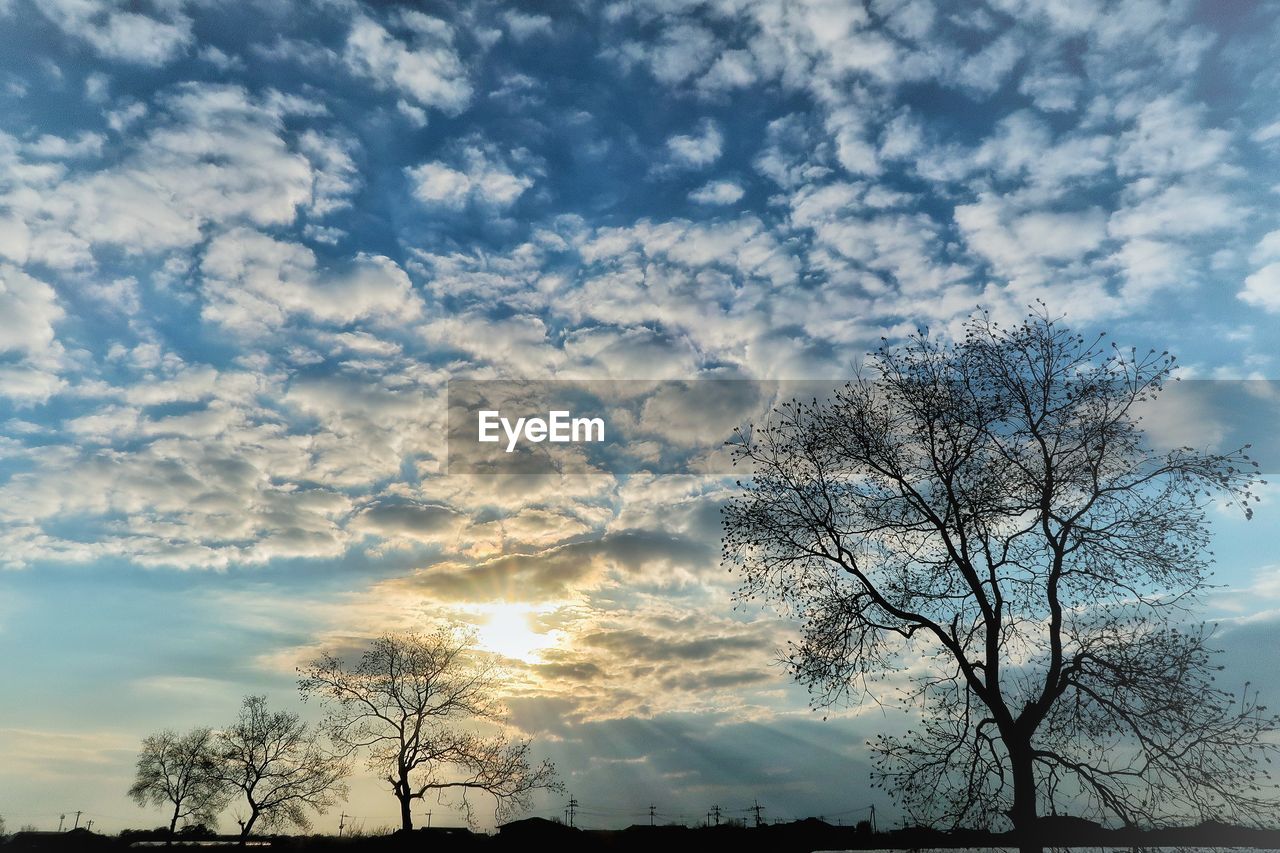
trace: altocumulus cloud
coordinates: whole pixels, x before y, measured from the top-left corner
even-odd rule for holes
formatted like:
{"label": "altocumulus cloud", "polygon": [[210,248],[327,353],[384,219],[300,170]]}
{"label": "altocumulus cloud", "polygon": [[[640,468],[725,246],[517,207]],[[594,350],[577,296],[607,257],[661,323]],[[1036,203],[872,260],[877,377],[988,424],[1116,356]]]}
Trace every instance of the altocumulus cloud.
{"label": "altocumulus cloud", "polygon": [[[0,556],[32,590],[13,607],[36,623],[64,618],[44,580],[70,568],[124,583],[145,566],[152,611],[207,624],[216,642],[184,664],[119,653],[137,684],[243,674],[244,689],[290,690],[291,666],[325,644],[355,648],[366,634],[495,603],[524,607],[549,644],[512,685],[521,725],[566,744],[581,735],[603,760],[654,765],[648,780],[727,797],[755,795],[713,778],[716,762],[763,781],[771,770],[726,743],[723,731],[777,739],[828,781],[845,779],[769,658],[790,627],[729,606],[733,579],[716,569],[717,506],[729,487],[717,478],[445,476],[444,405],[449,378],[841,378],[865,350],[922,326],[949,331],[980,301],[1003,321],[1038,297],[1079,325],[1110,325],[1117,340],[1178,352],[1189,376],[1273,375],[1280,299],[1280,240],[1272,217],[1280,155],[1276,10],[1151,2],[995,0],[958,11],[928,0],[835,3],[782,0],[529,9],[482,0],[425,10],[378,3],[253,5],[97,0],[9,0],[0,18]],[[693,433],[736,406],[710,398],[694,418],[656,398],[647,416]],[[111,768],[85,782],[103,813],[122,811],[104,778],[122,772],[106,733],[87,746]],[[567,750],[557,755],[574,782],[604,784],[604,772]],[[141,706],[115,709],[103,725],[136,734]],[[40,673],[23,670],[6,686],[18,697],[40,693]],[[662,455],[637,420],[635,458]],[[815,803],[822,781],[784,780]],[[1256,644],[1258,630],[1238,628],[1241,648]],[[47,723],[34,715],[13,725],[35,732]],[[851,744],[866,732],[842,720]]]}

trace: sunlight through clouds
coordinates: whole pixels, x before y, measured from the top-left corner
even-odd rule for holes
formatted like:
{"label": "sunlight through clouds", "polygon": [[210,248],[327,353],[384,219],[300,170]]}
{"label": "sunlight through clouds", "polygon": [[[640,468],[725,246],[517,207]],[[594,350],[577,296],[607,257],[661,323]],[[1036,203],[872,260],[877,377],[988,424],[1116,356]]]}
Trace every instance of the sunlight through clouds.
{"label": "sunlight through clouds", "polygon": [[[658,394],[619,420],[633,469],[581,475],[449,472],[448,383],[463,379],[846,379],[872,348],[922,329],[951,335],[980,303],[1000,322],[1017,321],[1034,301],[1121,346],[1175,351],[1186,378],[1275,377],[1280,316],[1279,14],[1266,4],[993,0],[960,6],[925,0],[753,0],[592,4],[300,2],[225,4],[164,0],[0,0],[0,637],[23,648],[5,662],[2,739],[19,761],[0,773],[0,800],[38,809],[54,783],[26,793],[24,779],[46,744],[60,785],[80,738],[91,765],[72,792],[114,829],[156,821],[124,799],[136,741],[150,729],[191,726],[255,693],[294,708],[298,666],[325,650],[351,655],[378,634],[459,621],[506,667],[512,729],[547,738],[572,790],[600,796],[743,799],[775,783],[779,799],[835,814],[872,724],[906,729],[905,715],[872,705],[837,710],[827,730],[778,662],[796,624],[733,598],[739,580],[720,565],[721,510],[734,477],[661,474],[662,461],[701,443],[718,449],[756,401]],[[1222,597],[1239,649],[1257,648],[1274,622],[1274,523],[1263,511],[1248,531],[1222,520],[1221,577],[1259,594]],[[1184,402],[1155,427],[1161,441],[1213,442],[1224,436],[1222,412]],[[367,786],[349,809],[380,815],[385,795]],[[65,733],[88,708],[102,718],[79,734]],[[785,763],[812,766],[812,779],[786,775]]]}

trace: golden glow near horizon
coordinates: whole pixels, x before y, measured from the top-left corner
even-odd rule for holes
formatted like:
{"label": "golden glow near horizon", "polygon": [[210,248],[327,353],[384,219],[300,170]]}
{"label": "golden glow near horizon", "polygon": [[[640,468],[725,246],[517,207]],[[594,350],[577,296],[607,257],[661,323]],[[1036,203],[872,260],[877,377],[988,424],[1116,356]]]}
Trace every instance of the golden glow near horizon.
{"label": "golden glow near horizon", "polygon": [[482,620],[477,627],[477,637],[482,647],[495,653],[527,663],[533,663],[538,660],[542,652],[558,644],[562,638],[563,632],[557,630],[541,631],[535,630],[534,621],[535,617],[545,612],[548,608],[516,603],[496,603],[479,608],[479,614]]}

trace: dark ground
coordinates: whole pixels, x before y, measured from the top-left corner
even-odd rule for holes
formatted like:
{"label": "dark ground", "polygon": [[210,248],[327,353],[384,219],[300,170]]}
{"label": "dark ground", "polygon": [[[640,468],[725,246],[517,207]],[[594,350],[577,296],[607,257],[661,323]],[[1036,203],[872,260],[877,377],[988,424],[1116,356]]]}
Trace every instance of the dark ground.
{"label": "dark ground", "polygon": [[[622,830],[581,830],[536,818],[505,825],[495,836],[475,834],[464,829],[434,828],[379,837],[284,836],[255,840],[256,849],[345,853],[415,851],[523,851],[542,848],[563,851],[638,853],[680,853],[684,851],[761,850],[801,853],[817,850],[901,850],[1017,847],[1016,835],[971,831],[945,833],[920,827],[873,833],[869,827],[836,827],[814,819],[751,829],[739,826],[687,828],[680,826],[637,826]],[[1047,846],[1104,848],[1221,847],[1280,849],[1280,829],[1252,829],[1209,823],[1194,827],[1147,831],[1102,829],[1095,824],[1074,818],[1046,818],[1035,840]],[[77,830],[63,833],[17,833],[0,847],[6,853],[21,851],[104,851],[162,849],[165,835],[154,832],[132,832],[110,837]],[[234,849],[237,845],[231,836],[191,836],[174,844],[189,849]]]}

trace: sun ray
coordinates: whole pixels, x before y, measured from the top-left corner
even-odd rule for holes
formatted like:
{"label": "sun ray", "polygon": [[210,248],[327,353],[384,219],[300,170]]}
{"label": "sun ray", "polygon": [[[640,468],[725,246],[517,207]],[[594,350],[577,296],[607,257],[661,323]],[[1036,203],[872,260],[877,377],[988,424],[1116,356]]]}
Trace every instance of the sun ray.
{"label": "sun ray", "polygon": [[535,629],[535,618],[546,609],[526,604],[496,603],[482,607],[479,614],[481,621],[477,628],[477,636],[481,646],[500,655],[527,663],[535,663],[544,651],[559,643],[561,632],[555,630],[541,631]]}

